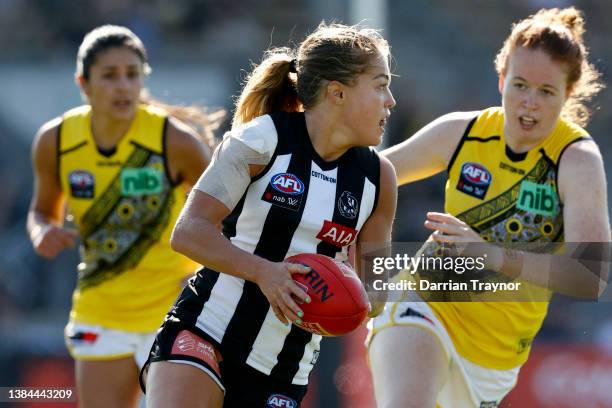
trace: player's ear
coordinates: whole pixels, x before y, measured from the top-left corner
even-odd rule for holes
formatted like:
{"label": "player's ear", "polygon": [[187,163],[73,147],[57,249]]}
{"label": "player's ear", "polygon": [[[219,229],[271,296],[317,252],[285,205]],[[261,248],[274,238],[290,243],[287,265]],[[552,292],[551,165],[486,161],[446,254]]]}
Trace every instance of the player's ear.
{"label": "player's ear", "polygon": [[346,97],[345,89],[343,84],[337,81],[330,81],[326,87],[326,98],[331,101],[335,105],[341,105],[345,103]]}
{"label": "player's ear", "polygon": [[75,75],[74,79],[77,86],[86,97],[90,97],[90,91],[88,82],[83,75]]}

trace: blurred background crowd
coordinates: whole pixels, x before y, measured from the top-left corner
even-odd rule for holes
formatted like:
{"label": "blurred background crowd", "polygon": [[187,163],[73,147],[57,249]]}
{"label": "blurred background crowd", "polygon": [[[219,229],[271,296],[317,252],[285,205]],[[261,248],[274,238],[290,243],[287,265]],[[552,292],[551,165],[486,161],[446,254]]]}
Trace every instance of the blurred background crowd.
{"label": "blurred background crowd", "polygon": [[[26,235],[25,220],[31,194],[32,180],[29,149],[34,133],[43,122],[82,102],[73,80],[77,48],[86,32],[103,23],[127,25],[141,38],[147,47],[153,71],[146,84],[153,96],[170,103],[193,103],[230,110],[250,62],[258,62],[265,48],[297,43],[323,19],[353,24],[364,19],[365,25],[383,29],[394,54],[392,90],[397,101],[386,137],[388,146],[399,142],[436,117],[449,111],[478,109],[500,104],[493,60],[513,22],[546,7],[576,6],[585,12],[591,57],[609,85],[612,68],[611,26],[612,3],[604,0],[516,0],[511,2],[499,0],[373,0],[369,1],[331,0],[180,0],[0,0],[0,215],[0,386],[35,384],[62,385],[71,382],[71,364],[63,343],[63,331],[76,278],[77,251],[69,252],[50,262],[36,256]],[[551,306],[550,312],[534,349],[534,362],[543,359],[542,368],[560,374],[555,365],[566,370],[570,360],[590,380],[574,385],[571,372],[551,385],[557,392],[538,391],[538,405],[518,399],[509,406],[559,406],[612,407],[612,303],[580,302],[557,298]],[[353,361],[348,349],[360,355],[360,337],[352,341],[336,340],[323,349],[310,402],[313,406],[371,407],[371,401],[360,384],[364,368]],[[443,175],[401,188],[394,241],[420,241],[428,235],[422,224],[427,210],[442,210]],[[605,89],[594,102],[598,108],[588,129],[602,148],[609,181],[612,177],[612,146],[609,134],[612,124],[612,89]],[[568,387],[583,397],[580,404],[553,401]],[[525,369],[525,376],[531,375],[538,388],[544,376],[536,367]],[[547,355],[558,356],[563,352],[573,353],[562,362],[546,360]],[[528,384],[514,393],[529,393]],[[587,353],[597,346],[597,358]],[[230,126],[227,121],[217,136]],[[599,371],[590,374],[590,368],[597,366]]]}

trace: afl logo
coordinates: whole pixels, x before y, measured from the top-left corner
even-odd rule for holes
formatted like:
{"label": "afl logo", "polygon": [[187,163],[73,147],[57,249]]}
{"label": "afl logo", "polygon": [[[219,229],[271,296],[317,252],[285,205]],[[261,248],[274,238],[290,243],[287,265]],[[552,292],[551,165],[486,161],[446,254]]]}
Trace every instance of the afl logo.
{"label": "afl logo", "polygon": [[270,396],[267,401],[266,407],[275,408],[296,408],[298,403],[294,400],[284,395],[278,394],[274,394]]}
{"label": "afl logo", "polygon": [[290,173],[280,173],[273,176],[271,180],[271,184],[274,189],[285,194],[296,195],[304,193],[304,186],[303,182],[294,175]]}
{"label": "afl logo", "polygon": [[491,182],[492,177],[490,172],[483,166],[477,163],[468,162],[464,163],[461,169],[461,175],[468,181],[475,185],[482,186],[488,186]]}

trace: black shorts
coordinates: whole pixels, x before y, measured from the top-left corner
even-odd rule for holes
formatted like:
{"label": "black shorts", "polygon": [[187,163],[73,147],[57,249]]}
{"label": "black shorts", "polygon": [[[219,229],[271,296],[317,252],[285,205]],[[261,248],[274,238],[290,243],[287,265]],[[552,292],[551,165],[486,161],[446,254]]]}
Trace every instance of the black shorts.
{"label": "black shorts", "polygon": [[223,407],[284,408],[298,408],[306,393],[308,386],[282,383],[260,372],[246,364],[231,361],[231,356],[223,356],[218,350],[218,344],[205,333],[195,327],[184,324],[176,318],[169,316],[162,325],[157,334],[147,361],[144,365],[140,375],[140,382],[142,390],[146,393],[143,375],[151,362],[162,361],[182,361],[201,369],[211,377],[225,392]]}

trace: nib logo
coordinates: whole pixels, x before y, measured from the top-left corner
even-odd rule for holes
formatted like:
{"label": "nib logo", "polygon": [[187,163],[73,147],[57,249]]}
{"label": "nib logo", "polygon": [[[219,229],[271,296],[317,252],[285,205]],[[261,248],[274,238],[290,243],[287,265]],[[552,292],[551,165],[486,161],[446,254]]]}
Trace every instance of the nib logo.
{"label": "nib logo", "polygon": [[558,205],[556,192],[552,186],[547,184],[539,184],[528,181],[523,181],[521,184],[517,203],[516,205],[519,209],[536,214],[547,216],[554,216],[558,211]]}

